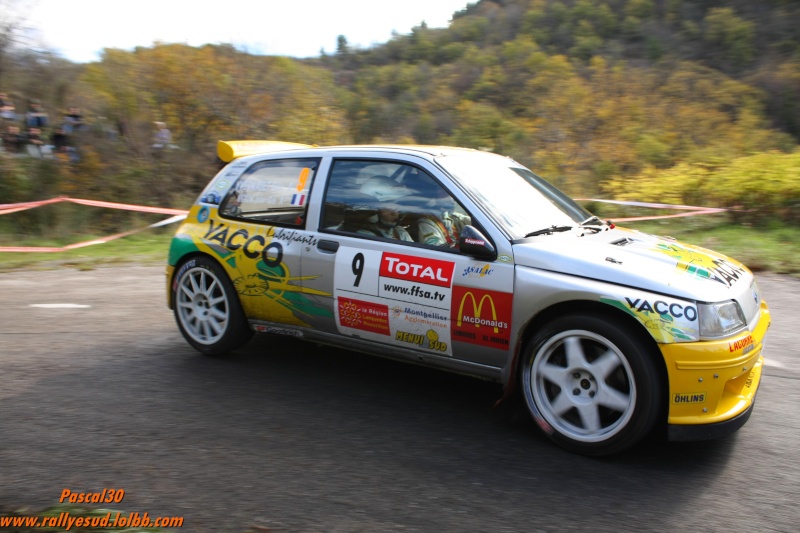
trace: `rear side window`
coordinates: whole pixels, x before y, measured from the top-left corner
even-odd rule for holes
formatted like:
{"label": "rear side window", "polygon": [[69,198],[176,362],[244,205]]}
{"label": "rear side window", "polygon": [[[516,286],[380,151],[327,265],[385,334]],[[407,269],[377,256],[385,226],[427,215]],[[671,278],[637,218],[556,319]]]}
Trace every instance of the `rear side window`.
{"label": "rear side window", "polygon": [[220,205],[220,213],[225,217],[249,220],[281,225],[298,226],[304,225],[310,189],[319,166],[319,158],[311,159],[293,159],[264,161],[252,165],[239,179],[230,190]]}

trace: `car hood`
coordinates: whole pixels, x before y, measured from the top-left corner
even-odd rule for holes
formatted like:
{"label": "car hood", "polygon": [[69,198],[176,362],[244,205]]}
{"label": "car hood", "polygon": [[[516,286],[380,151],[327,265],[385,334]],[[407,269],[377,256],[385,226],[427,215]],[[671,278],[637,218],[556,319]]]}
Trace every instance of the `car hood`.
{"label": "car hood", "polygon": [[517,265],[548,270],[657,292],[694,300],[712,302],[734,298],[753,282],[753,275],[744,265],[730,258],[712,251],[673,240],[623,228],[616,228],[599,232],[581,231],[543,235],[514,245],[514,260]]}

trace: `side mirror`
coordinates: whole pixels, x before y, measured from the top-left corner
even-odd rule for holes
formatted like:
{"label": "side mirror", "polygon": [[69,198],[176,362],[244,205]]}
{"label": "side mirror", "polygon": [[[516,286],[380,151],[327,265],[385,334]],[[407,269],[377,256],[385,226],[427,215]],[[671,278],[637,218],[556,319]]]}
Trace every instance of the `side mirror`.
{"label": "side mirror", "polygon": [[482,233],[473,226],[466,225],[461,232],[459,240],[459,250],[463,253],[479,259],[492,261],[497,258],[497,253],[492,244]]}

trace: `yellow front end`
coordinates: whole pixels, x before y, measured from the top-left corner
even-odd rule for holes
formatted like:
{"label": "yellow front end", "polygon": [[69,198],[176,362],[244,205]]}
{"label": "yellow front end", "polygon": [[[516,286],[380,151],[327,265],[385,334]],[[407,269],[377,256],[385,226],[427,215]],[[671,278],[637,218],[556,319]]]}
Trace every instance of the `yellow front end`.
{"label": "yellow front end", "polygon": [[[760,318],[753,330],[744,332],[725,340],[667,344],[660,345],[667,367],[669,378],[669,409],[668,422],[672,430],[677,426],[694,426],[725,423],[750,412],[760,381],[764,359],[762,355],[764,338],[771,321],[766,303],[762,301],[760,308]],[[678,427],[679,431],[693,429]]]}

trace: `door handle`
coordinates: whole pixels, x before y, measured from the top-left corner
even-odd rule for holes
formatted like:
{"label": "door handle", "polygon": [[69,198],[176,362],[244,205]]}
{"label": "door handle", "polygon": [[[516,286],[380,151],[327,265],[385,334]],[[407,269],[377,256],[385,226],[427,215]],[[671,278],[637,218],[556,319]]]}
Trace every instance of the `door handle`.
{"label": "door handle", "polygon": [[334,253],[338,250],[339,243],[335,241],[325,240],[320,240],[318,244],[318,249],[323,252]]}

